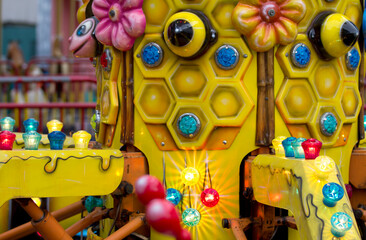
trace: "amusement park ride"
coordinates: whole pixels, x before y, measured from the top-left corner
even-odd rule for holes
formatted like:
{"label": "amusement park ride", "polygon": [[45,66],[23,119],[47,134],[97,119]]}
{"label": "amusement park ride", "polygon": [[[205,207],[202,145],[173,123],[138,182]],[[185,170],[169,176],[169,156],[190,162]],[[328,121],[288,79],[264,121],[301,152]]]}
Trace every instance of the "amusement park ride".
{"label": "amusement park ride", "polygon": [[[366,239],[366,212],[361,206],[366,203],[366,144],[364,140],[363,102],[364,88],[364,37],[360,32],[363,15],[363,2],[354,0],[129,0],[84,0],[77,15],[80,24],[70,38],[70,49],[76,57],[89,57],[94,63],[97,79],[97,106],[92,121],[97,142],[89,143],[90,137],[86,132],[77,132],[72,140],[61,132],[62,124],[57,121],[50,122],[48,138],[37,133],[37,123],[31,119],[25,122],[25,133],[12,133],[4,117],[0,136],[0,178],[0,206],[10,199],[16,199],[32,218],[31,222],[0,234],[0,239],[17,239],[36,231],[45,239],[68,239],[89,226],[88,239],[200,239]],[[67,196],[87,196],[80,201],[51,213],[37,207],[31,197],[62,197]],[[88,214],[65,230],[57,223],[86,209]],[[34,137],[41,138],[40,150],[28,145]]]}

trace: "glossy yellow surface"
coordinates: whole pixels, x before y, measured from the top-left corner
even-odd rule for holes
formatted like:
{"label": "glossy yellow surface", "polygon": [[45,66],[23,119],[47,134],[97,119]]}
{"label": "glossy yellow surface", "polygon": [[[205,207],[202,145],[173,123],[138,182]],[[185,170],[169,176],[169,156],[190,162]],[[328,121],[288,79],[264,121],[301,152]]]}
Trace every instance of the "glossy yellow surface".
{"label": "glossy yellow surface", "polygon": [[344,22],[348,21],[348,20],[344,15],[340,14],[330,14],[324,21],[322,25],[320,35],[321,33],[321,41],[325,50],[327,51],[327,53],[334,57],[340,57],[349,51],[352,47],[344,44],[341,38],[341,28]]}
{"label": "glossy yellow surface", "polygon": [[0,193],[0,206],[10,199],[17,197],[52,197],[69,196],[92,195],[102,195],[107,194],[115,190],[122,178],[123,168],[123,160],[122,153],[118,150],[111,149],[107,150],[88,150],[82,151],[72,149],[68,150],[28,150],[0,151]]}
{"label": "glossy yellow surface", "polygon": [[330,220],[333,214],[337,212],[345,212],[351,216],[353,220],[353,226],[342,239],[361,239],[349,200],[347,194],[333,207],[328,207],[323,204],[323,199],[322,188],[326,183],[333,182],[340,184],[346,193],[346,190],[338,169],[334,161],[328,158],[320,162],[313,160],[308,160],[291,158],[277,157],[273,155],[259,155],[252,161],[252,180],[255,199],[261,203],[290,210],[295,218],[299,233],[302,239],[332,239],[331,226]]}
{"label": "glossy yellow surface", "polygon": [[[169,18],[165,25],[164,31],[164,35],[165,41],[170,50],[179,56],[184,57],[190,57],[197,53],[200,49],[205,41],[206,35],[206,30],[204,25],[202,21],[196,14],[189,12],[178,12]],[[169,25],[176,20],[183,20],[189,22],[192,27],[193,31],[193,35],[191,41],[187,44],[183,46],[176,46],[171,43],[169,39],[167,34]]]}

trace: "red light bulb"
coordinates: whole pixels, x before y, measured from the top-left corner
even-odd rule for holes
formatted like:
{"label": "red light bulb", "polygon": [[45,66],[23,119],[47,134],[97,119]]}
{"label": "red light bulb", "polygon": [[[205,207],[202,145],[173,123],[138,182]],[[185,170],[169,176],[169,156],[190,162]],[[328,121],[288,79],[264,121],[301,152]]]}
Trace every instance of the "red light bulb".
{"label": "red light bulb", "polygon": [[208,207],[214,207],[219,201],[219,194],[216,190],[211,188],[206,188],[201,194],[201,200],[204,205]]}
{"label": "red light bulb", "polygon": [[16,135],[13,133],[9,131],[2,131],[0,134],[0,150],[12,150],[14,141],[15,141]]}
{"label": "red light bulb", "polygon": [[302,142],[301,146],[302,145],[304,151],[305,159],[314,159],[318,157],[320,152],[321,146],[322,148],[322,143],[319,141],[313,138],[311,138],[307,140],[303,142]]}

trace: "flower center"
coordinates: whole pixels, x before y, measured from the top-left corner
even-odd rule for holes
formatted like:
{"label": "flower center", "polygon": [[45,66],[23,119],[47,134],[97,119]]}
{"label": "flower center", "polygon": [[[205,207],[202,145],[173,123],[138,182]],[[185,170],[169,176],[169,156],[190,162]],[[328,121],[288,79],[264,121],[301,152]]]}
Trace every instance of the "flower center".
{"label": "flower center", "polygon": [[109,14],[108,12],[110,20],[114,22],[118,20],[119,17],[118,17],[121,11],[120,12],[120,8],[119,6],[115,4],[116,5],[111,6],[109,10]]}
{"label": "flower center", "polygon": [[265,21],[269,23],[273,23],[273,22],[277,21],[280,16],[280,9],[278,5],[274,2],[270,1],[271,2],[267,2],[262,5],[260,11],[260,15],[263,21]]}

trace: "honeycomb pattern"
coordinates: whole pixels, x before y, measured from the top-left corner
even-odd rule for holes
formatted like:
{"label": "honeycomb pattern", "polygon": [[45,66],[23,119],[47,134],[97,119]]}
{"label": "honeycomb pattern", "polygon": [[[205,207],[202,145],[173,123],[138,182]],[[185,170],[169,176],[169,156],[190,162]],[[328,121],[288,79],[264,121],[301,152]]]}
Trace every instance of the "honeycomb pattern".
{"label": "honeycomb pattern", "polygon": [[[306,35],[304,34],[298,34],[297,39],[291,44],[284,46],[280,46],[277,51],[276,54],[277,59],[281,66],[283,66],[282,69],[284,71],[285,75],[289,77],[290,78],[307,78],[317,65],[318,61],[317,60],[316,53],[308,39]],[[296,44],[299,44],[297,43],[302,43],[306,45],[310,50],[311,54],[310,57],[310,61],[308,65],[304,68],[299,68],[293,65],[290,58],[291,58],[291,51]]]}
{"label": "honeycomb pattern", "polygon": [[146,17],[146,24],[147,22],[145,33],[157,32],[162,31],[164,26],[160,24],[164,22],[165,22],[170,14],[172,13],[173,6],[171,5],[171,1],[161,0],[144,0],[143,3],[143,11]]}
{"label": "honeycomb pattern", "polygon": [[[211,121],[207,118],[204,112],[207,112],[197,105],[180,104],[178,103],[170,117],[167,122],[167,126],[175,142],[180,149],[189,149],[193,147],[202,148],[208,136],[213,129],[213,125]],[[191,138],[185,137],[179,133],[177,127],[177,123],[178,119],[181,115],[186,113],[192,113],[198,117],[201,126],[197,135]]]}
{"label": "honeycomb pattern", "polygon": [[254,107],[254,103],[249,97],[241,83],[237,82],[232,84],[220,84],[209,94],[211,97],[209,102],[210,114],[212,119],[215,126],[225,125],[226,126],[240,126]]}
{"label": "honeycomb pattern", "polygon": [[301,33],[305,33],[311,23],[313,18],[319,13],[319,6],[317,2],[312,0],[301,0],[305,3],[306,7],[307,10],[303,19],[299,22],[298,27],[298,32]]}
{"label": "honeycomb pattern", "polygon": [[[361,106],[361,100],[357,88],[358,70],[350,71],[346,66],[345,56],[329,61],[324,61],[318,58],[316,52],[312,49],[311,45],[303,34],[299,34],[295,42],[288,46],[280,47],[276,53],[276,56],[284,74],[285,79],[278,93],[276,101],[277,106],[291,134],[296,137],[316,138],[322,141],[325,147],[346,145],[350,129],[350,123],[356,122],[358,113]],[[296,68],[291,62],[290,56],[292,47],[299,42],[307,45],[311,51],[311,59],[309,65],[305,68]],[[326,112],[330,112],[335,115],[338,123],[336,131],[330,136],[325,136],[320,129],[320,118]],[[344,7],[339,0],[332,8],[337,9]],[[359,51],[357,43],[355,48]],[[347,123],[347,127],[343,126]]]}
{"label": "honeycomb pattern", "polygon": [[[237,76],[241,76],[247,69],[251,63],[252,61],[252,56],[251,52],[244,42],[243,39],[239,38],[222,38],[224,39],[219,39],[216,45],[214,46],[219,46],[211,49],[213,50],[208,53],[210,57],[209,61],[217,77],[228,77],[232,78]],[[228,70],[224,70],[222,69],[216,64],[215,59],[216,50],[223,45],[230,45],[236,49],[239,53],[239,60],[237,65],[232,69]]]}
{"label": "honeycomb pattern", "polygon": [[150,123],[165,123],[174,106],[174,100],[169,90],[164,81],[160,80],[155,80],[153,81],[144,81],[140,89],[136,96],[135,101],[136,107],[140,113],[145,122]]}
{"label": "honeycomb pattern", "polygon": [[341,99],[341,106],[345,115],[346,119],[346,122],[351,122],[356,120],[357,114],[359,112],[361,105],[360,103],[361,99],[359,93],[355,84],[351,85],[348,85],[344,88]]}
{"label": "honeycomb pattern", "polygon": [[202,93],[206,86],[207,80],[205,75],[198,66],[189,66],[185,65],[183,66],[179,66],[175,73],[171,76],[170,82],[178,98],[199,98],[202,94]]}
{"label": "honeycomb pattern", "polygon": [[[163,150],[186,149],[219,148],[225,149],[230,147],[243,123],[254,107],[254,103],[245,88],[243,81],[245,74],[252,62],[253,57],[250,50],[238,32],[234,30],[231,21],[231,13],[237,2],[222,0],[209,2],[208,0],[177,0],[173,1],[161,0],[145,0],[143,5],[144,9],[150,9],[147,13],[147,30],[143,39],[135,44],[134,59],[135,64],[144,79],[135,81],[135,103],[138,113],[147,126],[150,133],[159,149]],[[184,60],[171,52],[161,36],[166,21],[172,14],[182,9],[193,9],[203,11],[210,20],[213,26],[218,33],[218,41],[208,49],[207,53],[197,59],[191,60]],[[187,138],[178,133],[176,124],[179,116],[185,113],[193,113],[199,117],[201,124],[201,129],[195,137]],[[233,69],[225,70],[218,67],[215,61],[215,53],[218,48],[228,44],[232,46],[239,52],[239,62]],[[157,43],[163,50],[164,55],[161,64],[155,67],[146,67],[141,58],[141,50],[147,43]],[[208,136],[214,135],[216,140],[222,138],[218,135],[223,133],[227,130],[233,133],[231,137],[225,137],[225,142],[216,143],[208,141]],[[158,12],[151,13],[152,9],[159,9]]]}
{"label": "honeycomb pattern", "polygon": [[277,98],[276,103],[281,114],[284,116],[286,123],[301,123],[309,121],[316,104],[316,98],[310,85],[306,80],[287,80],[278,94]]}
{"label": "honeycomb pattern", "polygon": [[[136,50],[134,56],[135,62],[139,68],[145,78],[163,78],[166,76],[166,72],[172,67],[177,60],[178,59],[176,55],[171,52],[160,35],[152,34],[146,34]],[[145,65],[142,60],[141,53],[142,48],[147,44],[152,42],[157,44],[162,48],[163,52],[163,58],[161,63],[157,66],[152,68],[150,67],[145,66]]]}
{"label": "honeycomb pattern", "polygon": [[208,10],[208,15],[211,20],[212,25],[218,30],[219,35],[231,37],[239,37],[240,35],[235,29],[232,24],[231,18],[231,14],[233,10],[237,3],[233,1],[229,1],[231,2],[225,2],[219,3],[215,6],[214,4],[210,4],[207,6]]}
{"label": "honeycomb pattern", "polygon": [[[343,124],[340,117],[338,113],[339,109],[336,110],[336,106],[334,104],[324,103],[319,103],[319,104],[313,117],[309,123],[309,129],[313,137],[319,140],[324,144],[322,145],[329,146],[334,145],[337,140],[337,136],[338,136]],[[320,126],[320,117],[327,112],[333,113],[336,118],[338,125],[337,124],[337,129],[333,134],[333,135],[328,137],[321,133]]]}
{"label": "honeycomb pattern", "polygon": [[337,92],[340,86],[340,81],[341,77],[336,67],[329,63],[325,63],[327,64],[318,64],[310,81],[312,81],[315,87],[315,89],[319,97],[319,98],[328,99],[333,98]]}

